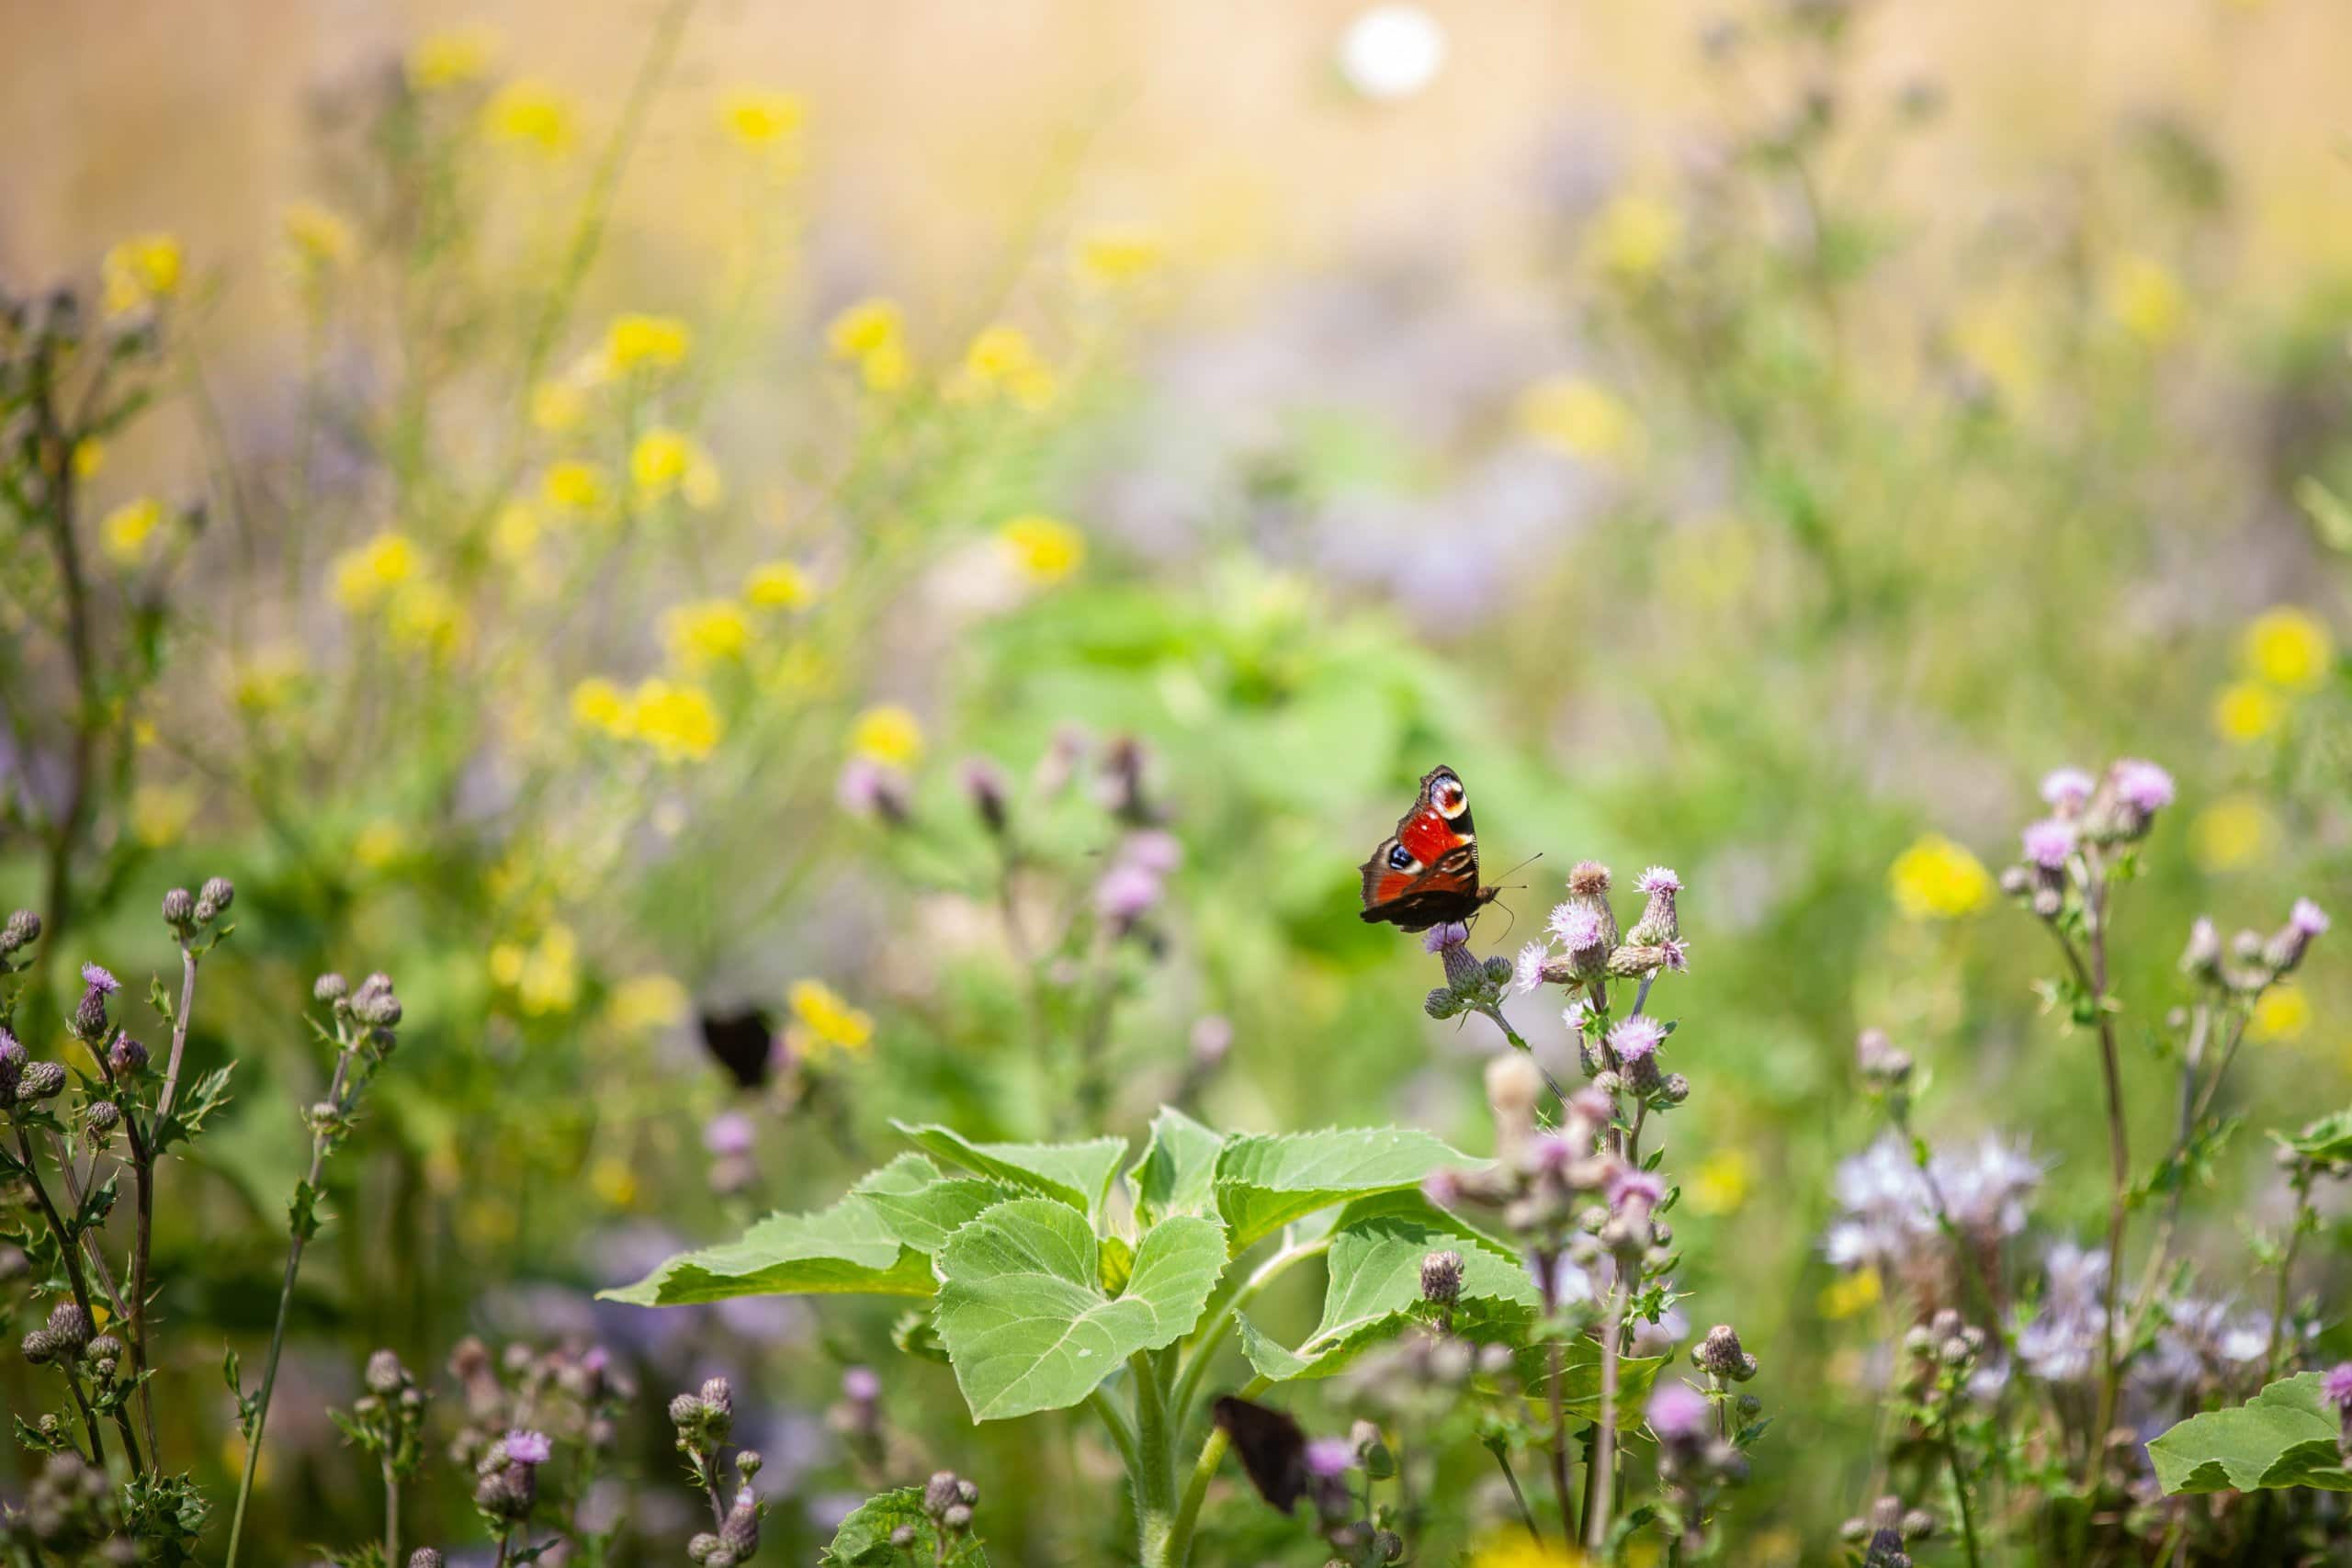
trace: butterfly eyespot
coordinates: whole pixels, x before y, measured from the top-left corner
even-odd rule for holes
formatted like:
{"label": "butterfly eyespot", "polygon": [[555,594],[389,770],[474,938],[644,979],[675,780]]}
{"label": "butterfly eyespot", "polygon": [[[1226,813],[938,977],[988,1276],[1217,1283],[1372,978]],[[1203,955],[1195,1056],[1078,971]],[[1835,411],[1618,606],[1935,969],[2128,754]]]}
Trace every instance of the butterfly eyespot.
{"label": "butterfly eyespot", "polygon": [[1464,804],[1465,793],[1463,786],[1457,782],[1449,782],[1439,785],[1433,794],[1433,803],[1442,815],[1450,818],[1459,813]]}
{"label": "butterfly eyespot", "polygon": [[1387,858],[1389,865],[1394,869],[1403,871],[1411,869],[1416,863],[1412,854],[1400,843],[1392,846]]}

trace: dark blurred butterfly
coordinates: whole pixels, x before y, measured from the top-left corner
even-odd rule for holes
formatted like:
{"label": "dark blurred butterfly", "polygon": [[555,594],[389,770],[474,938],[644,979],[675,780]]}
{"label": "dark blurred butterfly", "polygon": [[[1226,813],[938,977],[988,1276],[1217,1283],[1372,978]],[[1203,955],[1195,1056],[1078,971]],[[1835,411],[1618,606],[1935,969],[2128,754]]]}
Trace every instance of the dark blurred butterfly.
{"label": "dark blurred butterfly", "polygon": [[1480,886],[1476,842],[1464,784],[1452,768],[1441,765],[1423,776],[1418,802],[1361,869],[1364,922],[1390,922],[1408,931],[1422,931],[1443,922],[1467,920],[1498,895],[1499,888]]}
{"label": "dark blurred butterfly", "polygon": [[699,1031],[707,1052],[723,1066],[739,1088],[749,1089],[762,1087],[769,1077],[774,1038],[774,1025],[765,1011],[755,1008],[721,1014],[705,1012],[698,1017]]}
{"label": "dark blurred butterfly", "polygon": [[1213,1407],[1213,1422],[1227,1433],[1253,1484],[1269,1504],[1287,1515],[1308,1488],[1309,1477],[1306,1462],[1306,1438],[1296,1422],[1282,1412],[1227,1394],[1217,1399]]}

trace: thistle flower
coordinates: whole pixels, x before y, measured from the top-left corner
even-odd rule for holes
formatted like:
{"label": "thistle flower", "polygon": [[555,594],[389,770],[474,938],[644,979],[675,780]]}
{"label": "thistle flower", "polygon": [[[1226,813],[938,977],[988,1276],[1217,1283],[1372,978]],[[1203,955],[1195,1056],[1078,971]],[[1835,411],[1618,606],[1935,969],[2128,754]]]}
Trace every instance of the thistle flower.
{"label": "thistle flower", "polygon": [[1469,931],[1465,922],[1442,922],[1430,928],[1422,933],[1421,941],[1425,953],[1437,954],[1449,948],[1464,946],[1468,942]]}
{"label": "thistle flower", "polygon": [[1605,904],[1596,907],[1593,902],[1572,897],[1555,908],[1547,924],[1564,950],[1569,976],[1579,980],[1599,978],[1605,973],[1611,942],[1612,920],[1607,916]]}
{"label": "thistle flower", "polygon": [[1682,887],[1677,874],[1665,866],[1652,866],[1635,882],[1636,889],[1647,896],[1644,912],[1625,937],[1628,946],[1661,946],[1675,941],[1679,933],[1675,898]]}
{"label": "thistle flower", "polygon": [[842,1396],[854,1404],[870,1404],[877,1401],[882,1392],[882,1382],[878,1374],[870,1368],[860,1365],[846,1368],[842,1375],[841,1385]]}
{"label": "thistle flower", "polygon": [[1913,1062],[1909,1055],[1896,1048],[1883,1030],[1868,1027],[1857,1038],[1857,1061],[1865,1081],[1881,1089],[1899,1087],[1907,1080],[1913,1069]]}
{"label": "thistle flower", "polygon": [[1340,1476],[1356,1467],[1358,1457],[1354,1448],[1343,1438],[1325,1438],[1309,1440],[1304,1451],[1304,1463],[1309,1474],[1319,1479],[1329,1479]]}
{"label": "thistle flower", "polygon": [[1667,1032],[1662,1023],[1646,1014],[1634,1014],[1611,1026],[1607,1037],[1608,1043],[1622,1065],[1648,1060],[1664,1042]]}
{"label": "thistle flower", "polygon": [[726,1111],[711,1118],[703,1130],[704,1146],[708,1153],[718,1157],[748,1156],[753,1146],[755,1132],[752,1119],[741,1111]]}
{"label": "thistle flower", "polygon": [[888,827],[903,827],[912,817],[911,795],[904,775],[896,769],[864,756],[853,756],[843,766],[836,783],[836,800],[842,808],[854,816],[875,818]]}
{"label": "thistle flower", "polygon": [[1093,894],[1096,909],[1116,931],[1123,933],[1130,930],[1159,903],[1164,887],[1160,876],[1144,866],[1124,862],[1112,866],[1098,882]]}
{"label": "thistle flower", "polygon": [[1706,1437],[1712,1416],[1712,1404],[1704,1395],[1679,1379],[1662,1380],[1654,1387],[1645,1415],[1650,1428],[1662,1442],[1671,1445]]}
{"label": "thistle flower", "polygon": [[547,1463],[551,1457],[552,1448],[548,1436],[536,1430],[516,1429],[508,1431],[503,1440],[507,1457],[512,1463],[533,1466]]}
{"label": "thistle flower", "polygon": [[1541,942],[1530,942],[1521,948],[1514,965],[1512,984],[1515,990],[1521,995],[1532,993],[1543,983],[1544,965],[1550,955],[1549,949]]}
{"label": "thistle flower", "polygon": [[1200,1072],[1212,1072],[1221,1066],[1229,1053],[1235,1038],[1234,1027],[1229,1019],[1220,1014],[1208,1014],[1195,1021],[1190,1032],[1189,1043],[1193,1067]]}
{"label": "thistle flower", "polygon": [[2309,898],[2299,898],[2293,906],[2287,922],[2269,941],[2264,951],[2264,963],[2276,976],[2283,976],[2291,973],[2299,966],[2313,938],[2327,931],[2331,923],[2328,915]]}
{"label": "thistle flower", "polygon": [[2023,856],[2029,863],[2045,872],[2062,872],[2073,852],[2075,834],[2072,823],[2058,818],[2049,818],[2030,824],[2021,833]]}
{"label": "thistle flower", "polygon": [[2324,1374],[2322,1389],[2324,1400],[2348,1416],[2352,1416],[2352,1361],[2339,1362]]}
{"label": "thistle flower", "polygon": [[120,992],[120,984],[111,973],[96,964],[85,962],[81,967],[81,974],[85,985],[91,989],[109,996]]}
{"label": "thistle flower", "polygon": [[1692,1359],[1700,1367],[1719,1378],[1729,1381],[1745,1382],[1755,1376],[1759,1369],[1757,1357],[1745,1351],[1735,1329],[1729,1325],[1715,1325],[1693,1352]]}
{"label": "thistle flower", "polygon": [[2061,818],[2072,818],[2079,814],[2094,792],[2095,783],[2087,773],[2077,768],[2061,767],[2046,774],[2040,786],[2040,795]]}
{"label": "thistle flower", "polygon": [[1420,1271],[1420,1292],[1423,1300],[1441,1306],[1451,1306],[1459,1297],[1463,1282],[1464,1260],[1460,1252],[1449,1249],[1429,1253],[1422,1260]]}

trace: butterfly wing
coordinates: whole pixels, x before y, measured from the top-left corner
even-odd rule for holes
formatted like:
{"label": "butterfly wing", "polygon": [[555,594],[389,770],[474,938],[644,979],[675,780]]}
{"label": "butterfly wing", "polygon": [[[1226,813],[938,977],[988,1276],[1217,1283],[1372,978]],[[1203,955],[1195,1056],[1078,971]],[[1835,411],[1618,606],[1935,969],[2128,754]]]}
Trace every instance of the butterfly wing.
{"label": "butterfly wing", "polygon": [[1216,1400],[1212,1414],[1216,1425],[1226,1431],[1253,1484],[1269,1504],[1287,1515],[1306,1490],[1306,1437],[1296,1422],[1284,1413],[1227,1394]]}
{"label": "butterfly wing", "polygon": [[1476,832],[1464,786],[1452,768],[1441,765],[1423,777],[1417,804],[1361,868],[1363,921],[1393,923],[1407,931],[1419,931],[1442,922],[1468,919],[1494,897],[1496,889],[1480,887]]}
{"label": "butterfly wing", "polygon": [[751,1009],[724,1014],[702,1013],[697,1021],[706,1050],[725,1068],[738,1087],[748,1089],[762,1087],[768,1077],[774,1037],[773,1022],[762,1010]]}

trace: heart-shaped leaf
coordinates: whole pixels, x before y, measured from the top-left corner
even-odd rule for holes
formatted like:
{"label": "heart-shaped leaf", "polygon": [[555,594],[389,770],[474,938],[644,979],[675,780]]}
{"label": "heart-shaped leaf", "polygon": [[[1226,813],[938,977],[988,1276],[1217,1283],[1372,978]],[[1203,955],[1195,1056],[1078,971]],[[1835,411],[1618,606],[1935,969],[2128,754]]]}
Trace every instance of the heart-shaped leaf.
{"label": "heart-shaped leaf", "polygon": [[1236,1253],[1295,1220],[1326,1207],[1359,1197],[1415,1187],[1437,1169],[1471,1168],[1479,1163],[1426,1133],[1412,1129],[1383,1128],[1234,1137],[1227,1141],[1218,1156],[1215,1177],[1216,1202],[1228,1227],[1230,1246]]}
{"label": "heart-shaped leaf", "polygon": [[2268,1384],[2245,1405],[2192,1416],[2148,1443],[2147,1449],[2161,1487],[2168,1495],[2299,1486],[2352,1492],[2352,1472],[2346,1470],[2339,1447],[2340,1421],[2324,1402],[2321,1373],[2308,1372]]}
{"label": "heart-shaped leaf", "polygon": [[754,1224],[737,1241],[675,1256],[634,1284],[599,1293],[603,1298],[651,1307],[702,1303],[745,1295],[803,1293],[871,1293],[928,1296],[936,1288],[930,1260],[900,1239],[865,1199],[853,1195],[826,1210],[811,1214],[773,1214]]}
{"label": "heart-shaped leaf", "polygon": [[929,1160],[919,1155],[906,1153],[861,1180],[852,1190],[872,1209],[898,1239],[925,1255],[936,1255],[955,1230],[993,1204],[1020,1194],[1007,1184],[978,1179],[944,1177]]}
{"label": "heart-shaped leaf", "polygon": [[1135,1195],[1138,1219],[1147,1225],[1169,1214],[1204,1214],[1216,1213],[1214,1184],[1216,1162],[1224,1143],[1223,1135],[1171,1107],[1162,1107],[1151,1123],[1151,1138],[1136,1165],[1126,1173]]}
{"label": "heart-shaped leaf", "polygon": [[1099,1218],[1112,1181],[1127,1147],[1125,1138],[1109,1137],[1071,1144],[977,1143],[948,1128],[934,1124],[912,1125],[893,1121],[892,1126],[927,1151],[962,1168],[1030,1191],[1036,1191],[1084,1211],[1091,1220]]}
{"label": "heart-shaped leaf", "polygon": [[1045,1199],[1018,1199],[997,1204],[955,1233],[939,1257],[942,1288],[934,1321],[975,1420],[998,1419],[1077,1404],[1134,1353],[1170,1344],[1195,1326],[1227,1260],[1223,1227],[1212,1220],[1183,1215],[1169,1218],[1144,1234],[1123,1292],[1114,1299],[1102,1291],[1100,1244],[1084,1219],[1065,1204]]}

